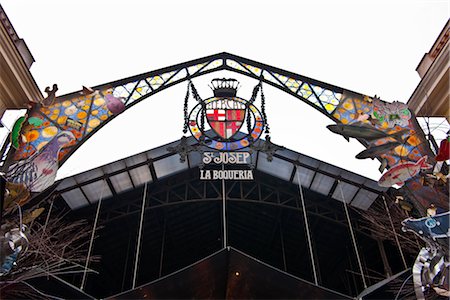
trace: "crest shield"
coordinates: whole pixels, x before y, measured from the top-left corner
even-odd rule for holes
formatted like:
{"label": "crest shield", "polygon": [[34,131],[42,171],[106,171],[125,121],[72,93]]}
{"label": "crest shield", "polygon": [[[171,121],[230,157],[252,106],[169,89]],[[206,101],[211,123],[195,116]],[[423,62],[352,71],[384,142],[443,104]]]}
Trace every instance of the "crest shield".
{"label": "crest shield", "polygon": [[245,109],[207,109],[206,114],[207,120],[210,126],[221,138],[226,139],[230,139],[239,131],[242,126],[245,115]]}

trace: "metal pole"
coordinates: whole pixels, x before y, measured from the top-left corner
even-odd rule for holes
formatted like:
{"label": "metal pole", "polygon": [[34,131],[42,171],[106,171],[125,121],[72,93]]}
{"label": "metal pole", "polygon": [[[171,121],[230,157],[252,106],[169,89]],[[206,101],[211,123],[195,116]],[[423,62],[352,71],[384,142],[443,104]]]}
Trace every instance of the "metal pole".
{"label": "metal pole", "polygon": [[142,204],[141,212],[139,229],[137,242],[136,251],[133,280],[132,289],[134,289],[136,285],[137,273],[139,259],[142,230],[144,215],[145,210],[145,206],[147,190],[147,186],[148,182],[146,182],[144,188],[144,192]]}
{"label": "metal pole", "polygon": [[165,244],[166,228],[166,217],[164,217],[163,235],[162,239],[162,243],[160,257],[159,275],[160,278],[162,274],[163,263],[164,253]]}
{"label": "metal pole", "polygon": [[295,172],[297,173],[297,177],[299,189],[300,197],[301,198],[303,214],[305,222],[305,227],[306,231],[309,250],[311,263],[312,266],[315,285],[318,285],[318,281],[316,269],[315,262],[313,254],[312,244],[311,240],[309,224],[307,216],[305,202],[302,187],[298,170]]}
{"label": "metal pole", "polygon": [[361,261],[358,250],[355,236],[353,230],[348,210],[345,200],[342,188],[341,184],[340,186],[341,181],[339,180],[338,179],[338,184],[340,188],[341,195],[346,216],[350,231],[353,244],[355,252],[357,257],[358,265],[360,270],[364,288],[367,288],[367,284],[365,278]]}
{"label": "metal pole", "polygon": [[405,269],[407,269],[408,268],[403,252],[397,235],[395,229],[391,216],[390,212],[389,210],[384,196],[382,196],[383,198],[385,208],[388,215],[393,232],[396,241],[397,247],[398,245],[399,250]]}
{"label": "metal pole", "polygon": [[287,265],[285,252],[284,241],[283,233],[282,231],[281,224],[282,223],[278,222],[280,234],[281,245],[282,249],[282,254],[284,270],[286,273],[287,269]]}
{"label": "metal pole", "polygon": [[386,276],[386,278],[390,278],[388,277],[392,276],[392,271],[389,264],[387,257],[386,252],[384,248],[383,242],[381,239],[377,238],[376,239],[382,260]]}
{"label": "metal pole", "polygon": [[121,289],[121,293],[124,289],[125,283],[125,280],[127,272],[129,256],[130,249],[131,243],[131,232],[129,232],[128,243],[126,255],[125,265],[124,265],[122,281]]}
{"label": "metal pole", "polygon": [[[227,237],[227,232],[226,213],[226,196],[225,185],[225,181],[226,180],[222,179],[222,204],[223,230],[223,246],[224,248],[228,246]],[[224,170],[224,166],[222,163],[222,170]]]}
{"label": "metal pole", "polygon": [[86,281],[87,275],[87,271],[89,263],[89,261],[92,249],[93,243],[94,238],[98,220],[101,204],[102,201],[104,188],[102,188],[99,201],[98,202],[97,210],[96,213],[92,232],[86,262],[81,284],[80,289],[84,291],[84,286]]}
{"label": "metal pole", "polygon": [[[47,215],[45,223],[43,228],[42,233],[40,238],[41,238],[42,241],[46,230],[46,228],[47,226],[49,221],[50,215],[51,214],[54,201],[54,199],[52,199]],[[42,244],[39,244],[37,254],[36,252],[36,256],[38,254],[40,250],[40,245]]]}

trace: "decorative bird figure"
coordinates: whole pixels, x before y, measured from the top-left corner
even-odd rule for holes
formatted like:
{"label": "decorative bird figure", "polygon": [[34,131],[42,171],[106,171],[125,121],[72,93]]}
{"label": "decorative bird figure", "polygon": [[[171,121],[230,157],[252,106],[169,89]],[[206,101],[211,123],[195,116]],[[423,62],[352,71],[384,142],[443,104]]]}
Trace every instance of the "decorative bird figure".
{"label": "decorative bird figure", "polygon": [[11,166],[6,175],[6,179],[10,182],[18,184],[23,184],[32,192],[41,192],[51,185],[52,185],[56,177],[56,173],[58,168],[58,155],[62,147],[71,141],[75,139],[74,135],[68,131],[62,131],[51,140],[48,144],[43,147],[41,151],[34,154],[25,160],[19,162]]}
{"label": "decorative bird figure", "polygon": [[55,99],[55,95],[58,88],[57,84],[53,84],[52,88],[50,91],[50,87],[46,87],[45,90],[46,94],[47,92],[47,97],[41,101],[41,104],[46,107],[51,106],[53,103]]}

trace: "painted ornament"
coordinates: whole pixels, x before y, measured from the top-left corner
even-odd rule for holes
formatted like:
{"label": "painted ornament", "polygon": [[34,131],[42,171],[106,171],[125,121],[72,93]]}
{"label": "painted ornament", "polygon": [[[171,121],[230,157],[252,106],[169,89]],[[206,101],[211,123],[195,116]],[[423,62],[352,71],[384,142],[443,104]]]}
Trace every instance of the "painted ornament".
{"label": "painted ornament", "polygon": [[11,143],[14,148],[17,149],[19,148],[19,138],[22,127],[24,122],[25,122],[26,116],[24,116],[17,119],[17,120],[14,124],[11,133]]}
{"label": "painted ornament", "polygon": [[399,143],[401,142],[389,142],[384,144],[376,146],[370,146],[365,150],[359,153],[355,156],[358,159],[372,158],[373,159],[380,156],[381,155],[386,153],[392,149],[402,144]]}
{"label": "painted ornament", "polygon": [[56,92],[58,91],[58,87],[57,84],[53,84],[52,89],[49,88],[51,87],[46,87],[45,90],[48,96],[44,99],[41,101],[41,105],[45,107],[48,107],[52,105],[55,100],[56,96]]}
{"label": "painted ornament", "polygon": [[409,129],[403,129],[394,133],[390,134],[374,127],[368,124],[359,122],[356,122],[351,124],[338,124],[328,125],[327,128],[331,131],[335,133],[343,136],[348,142],[350,137],[355,138],[361,138],[367,141],[372,141],[377,140],[383,138],[393,138],[399,141],[403,141],[402,136],[409,133]]}
{"label": "painted ornament", "polygon": [[118,114],[122,112],[125,108],[125,104],[118,98],[117,98],[110,94],[108,94],[103,98],[105,98],[107,107],[113,114]]}
{"label": "painted ornament", "polygon": [[382,123],[387,122],[389,128],[393,128],[397,125],[404,127],[408,126],[408,123],[411,117],[411,113],[409,110],[407,105],[398,101],[391,103],[386,103],[380,100],[375,98],[373,101],[373,117]]}
{"label": "painted ornament", "polygon": [[415,176],[419,173],[421,169],[429,169],[433,167],[426,162],[428,157],[424,156],[416,162],[409,162],[398,164],[390,169],[379,179],[378,184],[384,187],[390,187],[396,184],[402,186],[404,182],[411,178]]}
{"label": "painted ornament", "polygon": [[29,124],[36,127],[40,126],[45,122],[41,119],[36,117],[31,117],[27,119],[28,123]]}
{"label": "painted ornament", "polygon": [[12,183],[23,184],[32,192],[41,192],[51,185],[52,185],[56,177],[56,173],[58,168],[58,155],[62,147],[71,141],[75,139],[74,135],[68,131],[62,131],[57,135],[47,144],[43,147],[41,151],[31,156],[25,160],[11,166],[6,175],[6,179]]}
{"label": "painted ornament", "polygon": [[80,93],[81,94],[85,96],[93,96],[95,93],[95,95],[99,94],[98,90],[95,90],[90,87],[82,86],[82,89]]}

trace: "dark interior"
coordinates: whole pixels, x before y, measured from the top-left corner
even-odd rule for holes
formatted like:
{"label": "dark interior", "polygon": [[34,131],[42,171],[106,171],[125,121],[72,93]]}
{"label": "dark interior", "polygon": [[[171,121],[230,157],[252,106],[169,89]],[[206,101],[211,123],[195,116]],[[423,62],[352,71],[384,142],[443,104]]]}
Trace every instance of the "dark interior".
{"label": "dark interior", "polygon": [[[202,181],[198,179],[198,168],[193,168],[165,179],[156,181],[148,185],[148,194],[146,202],[136,287],[149,283],[191,265],[224,248],[222,202],[222,181]],[[226,223],[227,245],[251,257],[305,281],[314,282],[299,190],[298,186],[255,170],[255,181],[233,181],[225,182],[226,200]],[[109,297],[131,290],[133,278],[138,231],[144,186],[103,200],[99,220],[100,228],[94,243],[94,255],[100,255],[102,260],[89,266],[100,273],[88,275],[85,292],[97,298]],[[354,296],[364,290],[342,202],[320,194],[303,189],[319,285],[345,295]],[[379,245],[370,233],[359,228],[359,215],[350,209],[351,222],[356,235],[364,272],[367,276],[367,284],[371,285],[385,278]],[[390,267],[395,274],[403,269],[395,246],[384,243]],[[93,205],[68,213],[67,218],[74,219],[84,218],[93,221],[97,205]],[[63,278],[75,286],[79,286],[82,278],[78,275]],[[59,211],[68,209],[62,199],[55,202]],[[191,298],[186,294],[179,294],[176,298]],[[249,299],[257,294],[248,294]]]}

